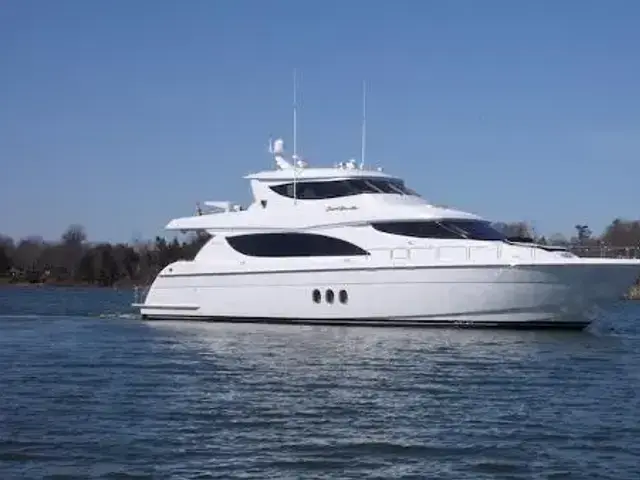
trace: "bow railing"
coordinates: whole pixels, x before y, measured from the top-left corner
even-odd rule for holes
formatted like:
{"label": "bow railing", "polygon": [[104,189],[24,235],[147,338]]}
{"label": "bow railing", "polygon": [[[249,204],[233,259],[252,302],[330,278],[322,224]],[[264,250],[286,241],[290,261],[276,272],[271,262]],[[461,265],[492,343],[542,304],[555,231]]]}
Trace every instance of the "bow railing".
{"label": "bow railing", "polygon": [[588,245],[573,245],[566,248],[576,255],[583,257],[620,258],[636,259],[640,257],[640,246],[626,246]]}

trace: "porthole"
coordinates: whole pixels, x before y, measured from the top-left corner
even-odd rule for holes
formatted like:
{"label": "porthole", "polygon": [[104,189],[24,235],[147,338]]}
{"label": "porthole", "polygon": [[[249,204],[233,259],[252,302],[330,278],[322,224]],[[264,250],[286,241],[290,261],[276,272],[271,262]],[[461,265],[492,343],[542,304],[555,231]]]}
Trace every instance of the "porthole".
{"label": "porthole", "polygon": [[312,295],[312,296],[314,303],[320,303],[322,298],[321,293],[318,289],[314,289]]}
{"label": "porthole", "polygon": [[346,290],[340,290],[339,295],[339,299],[340,303],[345,304],[348,302],[348,294]]}
{"label": "porthole", "polygon": [[327,303],[332,304],[334,301],[334,294],[333,290],[329,289],[326,291],[325,298]]}

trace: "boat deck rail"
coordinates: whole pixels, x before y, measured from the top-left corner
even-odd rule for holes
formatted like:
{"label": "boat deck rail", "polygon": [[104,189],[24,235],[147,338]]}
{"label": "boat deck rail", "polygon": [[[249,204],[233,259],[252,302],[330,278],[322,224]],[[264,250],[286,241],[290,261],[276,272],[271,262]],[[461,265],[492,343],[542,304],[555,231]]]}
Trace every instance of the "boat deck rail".
{"label": "boat deck rail", "polygon": [[[387,255],[393,260],[452,261],[462,261],[476,262],[502,260],[528,261],[548,257],[548,252],[535,245],[518,245],[522,248],[514,255],[513,250],[507,251],[501,242],[494,245],[454,246],[450,245],[435,246],[383,247],[368,249],[373,255]],[[569,246],[558,250],[559,251],[585,258],[640,259],[640,247],[582,246]]]}
{"label": "boat deck rail", "polygon": [[636,259],[640,258],[640,246],[618,246],[598,245],[594,246],[584,245],[576,245],[567,247],[568,250],[581,257],[586,257],[613,258]]}

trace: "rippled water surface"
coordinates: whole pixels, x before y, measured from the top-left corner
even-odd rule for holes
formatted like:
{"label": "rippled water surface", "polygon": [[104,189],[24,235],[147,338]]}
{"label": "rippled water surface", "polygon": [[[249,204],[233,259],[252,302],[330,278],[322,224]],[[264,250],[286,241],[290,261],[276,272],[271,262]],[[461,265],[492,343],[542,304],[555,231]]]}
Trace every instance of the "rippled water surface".
{"label": "rippled water surface", "polygon": [[418,330],[185,323],[143,323],[130,314],[131,292],[29,288],[0,289],[0,479],[58,478],[295,479],[431,478],[438,479],[640,479],[640,303],[620,303],[603,312],[589,332],[557,333],[474,330]]}

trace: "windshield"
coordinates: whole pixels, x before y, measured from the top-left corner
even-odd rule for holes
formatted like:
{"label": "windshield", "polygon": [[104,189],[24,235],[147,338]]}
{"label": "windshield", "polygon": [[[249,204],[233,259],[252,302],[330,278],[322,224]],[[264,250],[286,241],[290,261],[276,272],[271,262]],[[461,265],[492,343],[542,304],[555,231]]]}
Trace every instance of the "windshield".
{"label": "windshield", "polygon": [[296,198],[308,200],[337,198],[367,193],[392,194],[419,196],[416,192],[406,187],[401,180],[393,179],[364,179],[352,179],[329,181],[303,182],[298,182],[295,189],[293,183],[277,185],[270,187],[273,191],[283,196],[290,198],[294,198],[294,190]]}
{"label": "windshield", "polygon": [[506,238],[492,227],[489,222],[476,220],[464,220],[452,219],[450,220],[426,221],[401,221],[379,222],[372,223],[373,228],[379,231],[389,234],[421,238],[446,239],[463,239],[493,241],[501,241]]}
{"label": "windshield", "polygon": [[503,240],[507,239],[504,235],[492,227],[489,222],[474,220],[444,220],[438,223],[440,223],[446,228],[450,230],[460,232],[465,238],[477,240]]}

